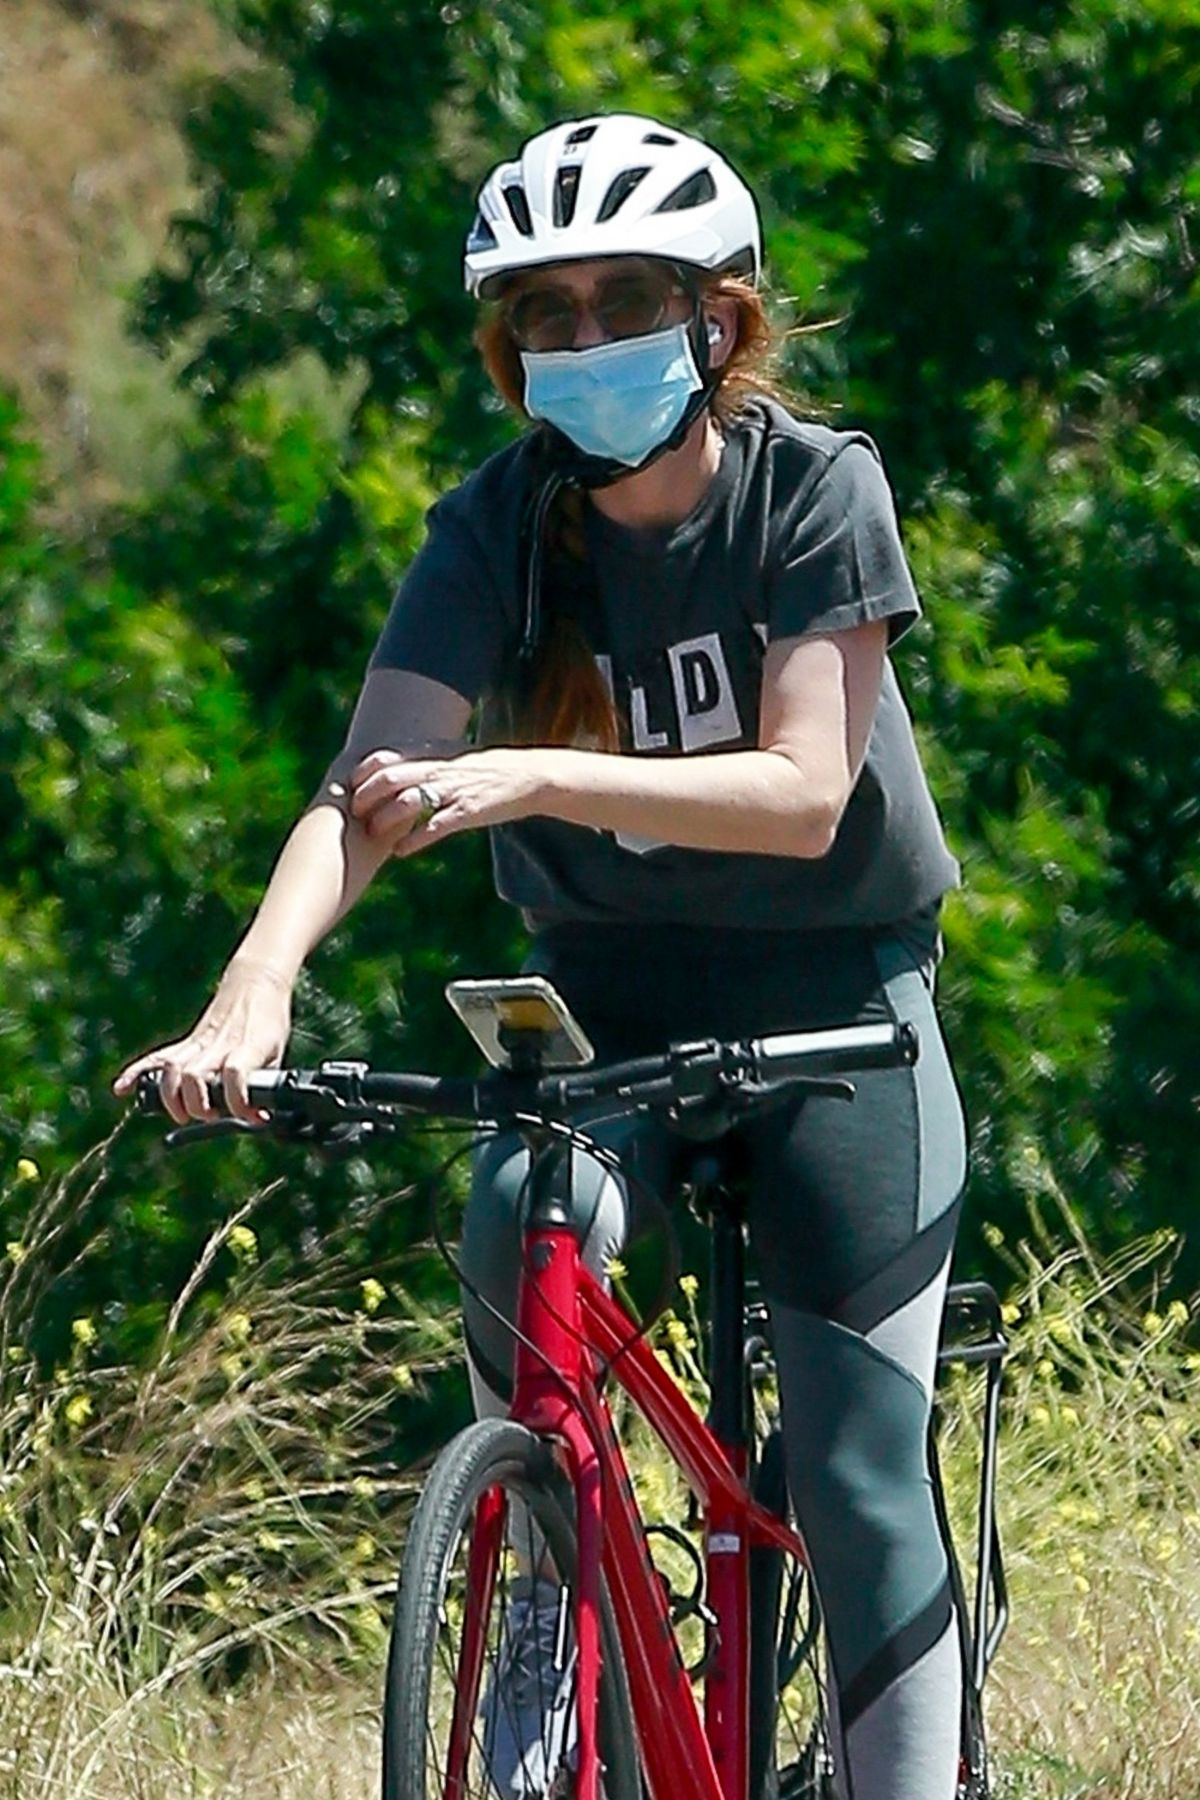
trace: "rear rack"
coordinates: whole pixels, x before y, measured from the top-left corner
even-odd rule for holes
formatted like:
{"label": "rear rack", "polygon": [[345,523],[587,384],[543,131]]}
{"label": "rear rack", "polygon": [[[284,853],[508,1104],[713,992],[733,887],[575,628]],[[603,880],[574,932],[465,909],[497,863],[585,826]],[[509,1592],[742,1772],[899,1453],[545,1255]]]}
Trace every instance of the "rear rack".
{"label": "rear rack", "polygon": [[[992,1287],[981,1281],[952,1284],[947,1291],[938,1366],[985,1367],[986,1375],[975,1576],[973,1625],[966,1627],[966,1601],[961,1575],[951,1556],[951,1575],[961,1619],[968,1632],[968,1663],[975,1692],[979,1694],[1009,1621],[1009,1606],[995,1506],[1000,1396],[1004,1360],[1008,1349],[999,1299]],[[945,1540],[952,1543],[936,1451],[938,1400],[935,1392],[931,1455],[936,1505]]]}

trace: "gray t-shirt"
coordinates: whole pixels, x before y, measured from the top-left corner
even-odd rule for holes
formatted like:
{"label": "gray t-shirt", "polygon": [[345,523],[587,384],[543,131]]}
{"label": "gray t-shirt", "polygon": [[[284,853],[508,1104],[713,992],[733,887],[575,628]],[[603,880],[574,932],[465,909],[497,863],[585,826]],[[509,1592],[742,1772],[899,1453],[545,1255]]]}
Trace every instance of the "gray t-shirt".
{"label": "gray t-shirt", "polygon": [[[571,601],[614,694],[624,747],[645,755],[716,753],[757,744],[764,646],[773,639],[839,631],[884,618],[893,643],[921,612],[901,546],[892,498],[877,452],[867,437],[797,420],[772,402],[756,401],[729,427],[718,472],[692,514],[675,527],[634,531],[587,510],[590,567]],[[831,850],[819,860],[679,848],[538,817],[492,829],[496,886],[536,930],[560,922],[653,922],[805,931],[889,925],[926,911],[958,880],[919,761],[907,711],[889,659],[865,762]],[[532,433],[492,458],[430,510],[428,538],[400,585],[371,667],[406,669],[441,682],[482,708],[485,721],[504,714],[495,704],[512,678],[524,596],[519,530],[537,463]]]}

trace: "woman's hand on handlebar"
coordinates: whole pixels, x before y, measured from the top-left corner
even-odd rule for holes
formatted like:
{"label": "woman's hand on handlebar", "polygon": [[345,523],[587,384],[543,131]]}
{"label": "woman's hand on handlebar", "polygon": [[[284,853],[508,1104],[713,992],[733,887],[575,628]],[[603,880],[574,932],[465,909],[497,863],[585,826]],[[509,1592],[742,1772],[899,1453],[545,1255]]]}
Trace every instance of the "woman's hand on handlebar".
{"label": "woman's hand on handlebar", "polygon": [[187,1036],[140,1056],[124,1068],[113,1083],[113,1092],[121,1097],[131,1094],[141,1074],[157,1070],[164,1107],[178,1125],[193,1119],[210,1120],[218,1116],[209,1099],[208,1084],[214,1077],[222,1080],[226,1107],[231,1115],[251,1123],[261,1123],[266,1116],[249,1102],[245,1078],[251,1070],[279,1066],[286,1048],[291,1026],[291,984],[274,971],[258,965],[239,964],[235,957],[203,1015]]}

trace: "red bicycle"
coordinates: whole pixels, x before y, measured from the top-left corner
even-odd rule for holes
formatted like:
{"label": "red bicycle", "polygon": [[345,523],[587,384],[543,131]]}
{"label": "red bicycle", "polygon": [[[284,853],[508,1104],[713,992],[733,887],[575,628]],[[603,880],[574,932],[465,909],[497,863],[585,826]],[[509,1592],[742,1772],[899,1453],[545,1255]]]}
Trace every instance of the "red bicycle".
{"label": "red bicycle", "polygon": [[[477,1420],[448,1443],[432,1466],[408,1534],[391,1635],[384,1704],[383,1800],[817,1800],[833,1791],[819,1679],[797,1703],[800,1669],[815,1670],[820,1615],[802,1540],[789,1518],[779,1430],[769,1403],[773,1371],[767,1313],[747,1280],[742,1204],[721,1146],[732,1122],[799,1089],[852,1099],[855,1072],[914,1061],[919,1049],[911,1026],[870,1026],[686,1044],[626,1063],[562,1069],[589,1051],[555,992],[535,977],[506,982],[452,985],[450,997],[498,1068],[477,1082],[331,1063],[316,1071],[268,1071],[249,1080],[251,1096],[285,1131],[392,1134],[412,1110],[488,1130],[519,1130],[530,1151],[514,1392],[509,1418]],[[653,1348],[649,1333],[584,1266],[561,1199],[575,1150],[616,1167],[616,1158],[587,1134],[599,1116],[662,1111],[687,1140],[681,1190],[712,1229],[707,1418]],[[929,1447],[960,1622],[964,1680],[960,1800],[986,1800],[989,1790],[980,1693],[1008,1615],[993,1503],[1002,1336],[996,1295],[975,1283],[950,1292],[967,1341],[942,1355],[988,1365],[973,1620],[970,1616],[942,1502],[935,1443]],[[682,1522],[648,1524],[640,1510],[609,1400],[615,1389],[660,1442],[691,1496]]]}

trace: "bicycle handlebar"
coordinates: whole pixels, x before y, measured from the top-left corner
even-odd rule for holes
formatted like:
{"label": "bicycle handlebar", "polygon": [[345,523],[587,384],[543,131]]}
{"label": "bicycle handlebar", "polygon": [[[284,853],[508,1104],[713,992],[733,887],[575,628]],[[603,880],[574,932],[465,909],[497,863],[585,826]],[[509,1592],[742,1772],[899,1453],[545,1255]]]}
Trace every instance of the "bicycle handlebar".
{"label": "bicycle handlebar", "polygon": [[[459,1123],[516,1121],[534,1115],[562,1117],[594,1101],[622,1101],[622,1109],[696,1110],[713,1102],[757,1101],[787,1088],[841,1081],[866,1070],[913,1065],[919,1050],[916,1028],[907,1022],[775,1034],[740,1041],[703,1040],[672,1045],[663,1053],[568,1072],[529,1074],[502,1069],[475,1080],[413,1072],[372,1070],[364,1063],[331,1061],[315,1069],[269,1069],[250,1074],[246,1085],[252,1105],[295,1126],[330,1127],[353,1121],[398,1124],[394,1108]],[[163,1112],[157,1076],[152,1070],[139,1079],[135,1104],[145,1113]],[[223,1111],[223,1091],[219,1080],[209,1084],[211,1105]]]}

